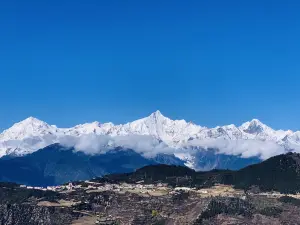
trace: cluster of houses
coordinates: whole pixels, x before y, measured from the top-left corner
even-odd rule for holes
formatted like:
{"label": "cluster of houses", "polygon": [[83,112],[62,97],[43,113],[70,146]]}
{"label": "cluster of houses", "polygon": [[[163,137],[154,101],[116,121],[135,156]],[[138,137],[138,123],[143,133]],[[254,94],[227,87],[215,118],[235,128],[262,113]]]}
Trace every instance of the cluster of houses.
{"label": "cluster of houses", "polygon": [[64,185],[53,186],[43,187],[39,187],[23,185],[20,185],[21,188],[32,189],[36,190],[49,191],[57,191],[55,192],[70,191],[74,190],[83,189],[89,191],[114,191],[119,192],[131,190],[138,190],[142,193],[144,192],[156,190],[161,189],[159,190],[164,190],[168,189],[166,184],[161,183],[155,184],[144,184],[140,183],[132,184],[125,183],[119,184],[114,184],[106,183],[102,184],[96,182],[86,181],[76,185],[71,183]]}
{"label": "cluster of houses", "polygon": [[34,186],[20,185],[21,188],[32,189],[36,190],[49,191],[60,191],[69,190],[73,190],[74,187],[72,183],[70,183],[66,185],[50,186],[44,187]]}
{"label": "cluster of houses", "polygon": [[108,215],[110,216],[101,215],[97,215],[97,219],[95,223],[95,224],[104,225],[115,225],[119,224],[116,219],[117,218],[112,217],[114,216]]}
{"label": "cluster of houses", "polygon": [[84,190],[88,192],[92,192],[113,191],[121,193],[122,192],[132,192],[142,194],[156,195],[163,194],[173,194],[177,192],[193,192],[198,194],[204,197],[219,196],[226,196],[231,197],[236,196],[234,197],[240,196],[238,197],[244,196],[244,192],[241,190],[235,190],[232,186],[224,185],[216,185],[210,188],[203,189],[199,189],[186,187],[181,187],[171,188],[166,184],[162,183],[152,184],[145,184],[141,181],[134,184],[126,183],[116,184],[104,183],[100,183],[89,181],[85,181],[80,183],[74,184],[70,183],[65,185],[42,187],[37,187],[22,185],[20,187],[29,189],[33,189],[45,191],[53,191],[60,192],[78,190]]}
{"label": "cluster of houses", "polygon": [[85,186],[85,190],[92,191],[100,191],[98,192],[105,191],[125,192],[128,191],[135,191],[141,193],[147,193],[152,191],[163,190],[168,190],[167,184],[160,183],[156,184],[144,184],[140,183],[132,184],[126,183],[116,184],[112,184],[108,183],[102,184],[90,182],[87,182],[85,183],[89,185],[86,188]]}

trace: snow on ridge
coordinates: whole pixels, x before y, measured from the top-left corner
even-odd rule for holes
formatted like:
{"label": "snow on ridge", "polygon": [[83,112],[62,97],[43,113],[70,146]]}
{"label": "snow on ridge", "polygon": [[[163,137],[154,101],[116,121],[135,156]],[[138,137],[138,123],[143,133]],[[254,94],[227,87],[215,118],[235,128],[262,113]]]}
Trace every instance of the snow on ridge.
{"label": "snow on ridge", "polygon": [[[218,148],[222,152],[228,154],[240,154],[246,157],[257,155],[265,157],[288,150],[300,150],[300,132],[296,132],[279,130],[274,130],[261,122],[257,118],[238,126],[233,125],[219,126],[212,128],[203,127],[184,120],[172,120],[162,115],[160,111],[156,111],[149,116],[135,121],[124,124],[116,125],[112,123],[100,123],[96,121],[91,123],[80,124],[70,128],[58,128],[54,125],[50,125],[36,118],[30,117],[14,125],[0,134],[0,157],[4,155],[11,154],[22,155],[31,153],[50,144],[56,143],[69,142],[75,138],[79,138],[81,142],[76,142],[78,146],[90,147],[83,142],[88,140],[86,135],[98,136],[90,140],[99,142],[99,137],[107,141],[104,145],[102,140],[100,145],[92,146],[90,149],[105,148],[102,146],[119,145],[126,143],[129,147],[136,148],[143,146],[145,152],[144,146],[155,149],[157,144],[164,151],[170,152],[170,149],[183,149],[199,147],[204,148]],[[138,137],[144,142],[148,141],[151,145],[146,145],[137,141]],[[145,139],[141,136],[148,136],[152,138]],[[129,144],[128,140],[135,143],[137,145]],[[126,141],[122,138],[117,137],[128,137]],[[163,149],[160,143],[164,144]]]}

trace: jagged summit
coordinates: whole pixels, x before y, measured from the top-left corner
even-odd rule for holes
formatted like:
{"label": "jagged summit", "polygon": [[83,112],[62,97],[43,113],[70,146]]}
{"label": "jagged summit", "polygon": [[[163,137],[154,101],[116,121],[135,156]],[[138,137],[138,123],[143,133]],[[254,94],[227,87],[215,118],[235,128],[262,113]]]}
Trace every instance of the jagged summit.
{"label": "jagged summit", "polygon": [[251,120],[250,123],[262,124],[262,122],[258,119],[255,118]]}
{"label": "jagged summit", "polygon": [[267,126],[257,119],[253,119],[253,120],[243,123],[240,127],[240,129],[248,133],[258,133],[263,131],[263,129],[267,127]]}
{"label": "jagged summit", "polygon": [[37,136],[53,133],[56,133],[56,127],[50,125],[45,122],[33,117],[28,117],[28,118],[20,122],[16,123],[10,128],[6,130],[3,131],[0,136],[0,141],[7,140],[21,140],[28,137]]}
{"label": "jagged summit", "polygon": [[[42,121],[34,117],[31,116],[29,117],[24,120],[23,121],[23,122],[28,121]],[[21,120],[21,122],[22,122],[22,121]]]}
{"label": "jagged summit", "polygon": [[164,117],[162,113],[158,110],[154,111],[156,112],[151,113],[149,117],[159,118],[160,117]]}
{"label": "jagged summit", "polygon": [[41,125],[46,124],[45,122],[41,120],[31,116],[19,122],[14,124],[13,126],[18,125],[28,125],[32,124]]}
{"label": "jagged summit", "polygon": [[[139,120],[135,120],[138,121],[148,121],[152,123],[160,123],[167,120],[171,120],[170,119],[166,117],[158,110],[152,113],[147,117],[143,118]],[[133,122],[135,122],[134,120]]]}
{"label": "jagged summit", "polygon": [[[30,117],[14,125],[0,134],[0,156],[5,155],[13,149],[18,149],[18,154],[29,153],[53,143],[59,143],[61,139],[77,137],[84,135],[106,135],[112,137],[139,135],[152,137],[157,140],[174,149],[196,147],[202,147],[206,148],[208,143],[212,147],[217,146],[226,147],[234,150],[237,141],[244,140],[257,140],[265,142],[273,142],[282,148],[290,150],[300,149],[300,132],[296,132],[279,130],[274,130],[257,119],[252,120],[244,123],[240,126],[233,125],[233,124],[211,128],[203,127],[184,120],[173,120],[165,116],[158,110],[148,116],[125,124],[115,125],[112,123],[104,123],[96,122],[82,124],[69,128],[58,128],[34,117]],[[220,145],[220,140],[235,141],[233,146],[230,142]],[[247,145],[242,146],[248,150],[253,150]],[[269,151],[269,148],[263,149],[260,151]],[[252,148],[258,148],[254,144]],[[273,155],[268,153],[267,155]]]}

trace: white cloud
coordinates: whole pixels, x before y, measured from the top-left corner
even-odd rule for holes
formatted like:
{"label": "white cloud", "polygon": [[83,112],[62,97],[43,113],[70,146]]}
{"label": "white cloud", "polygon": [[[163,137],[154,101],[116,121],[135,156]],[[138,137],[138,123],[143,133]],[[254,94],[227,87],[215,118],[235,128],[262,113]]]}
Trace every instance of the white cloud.
{"label": "white cloud", "polygon": [[69,147],[73,146],[78,151],[82,151],[88,154],[103,154],[112,149],[117,147],[121,147],[131,149],[147,157],[153,157],[159,153],[172,154],[177,150],[173,149],[169,147],[164,143],[150,136],[142,135],[138,135],[118,136],[114,137],[103,135],[90,134],[84,135],[78,137],[65,136],[60,139],[61,144]]}
{"label": "white cloud", "polygon": [[[63,136],[55,137],[50,135],[46,138],[34,137],[22,140],[15,140],[0,142],[0,157],[10,151],[14,152],[19,151],[23,153],[30,153],[54,143],[59,143],[70,148],[74,146],[77,151],[81,151],[87,154],[104,154],[108,151],[117,147],[121,147],[131,149],[149,158],[153,157],[160,153],[180,155],[181,154],[185,156],[192,154],[194,150],[193,147],[199,147],[205,149],[211,148],[216,149],[218,153],[230,155],[239,155],[244,158],[247,158],[255,156],[262,159],[266,159],[272,156],[285,153],[284,147],[279,145],[276,143],[271,141],[249,140],[226,140],[221,138],[200,140],[196,139],[190,141],[185,144],[182,149],[177,149],[169,147],[164,143],[151,136],[143,135],[112,136],[91,134],[88,134],[77,137],[73,136]],[[295,152],[300,152],[300,145],[294,145],[289,147],[295,150]],[[25,152],[24,150],[29,149]]]}
{"label": "white cloud", "polygon": [[[266,159],[272,156],[284,153],[285,151],[283,147],[272,141],[248,140],[227,140],[219,138],[215,139],[195,140],[188,141],[185,145],[186,150],[168,147],[165,143],[160,141],[153,137],[145,135],[138,135],[118,136],[114,137],[103,135],[90,134],[88,135],[84,135],[77,137],[66,136],[60,139],[60,143],[67,146],[74,146],[77,151],[82,151],[88,154],[103,154],[113,148],[120,147],[131,149],[147,157],[153,157],[158,154],[162,153],[169,154],[178,154],[184,152],[186,155],[187,151],[190,147],[199,147],[206,149],[212,148],[218,150],[218,153],[230,155],[239,155],[244,158],[255,157],[253,156],[259,157],[262,159]],[[192,148],[190,151],[194,151]]]}
{"label": "white cloud", "polygon": [[211,148],[218,149],[218,152],[229,155],[241,155],[241,157],[246,158],[252,157],[256,156],[262,159],[266,159],[272,156],[284,153],[285,152],[284,148],[276,143],[271,141],[249,140],[229,140],[218,138],[217,139],[195,140],[190,141],[186,146],[201,147],[206,149]]}

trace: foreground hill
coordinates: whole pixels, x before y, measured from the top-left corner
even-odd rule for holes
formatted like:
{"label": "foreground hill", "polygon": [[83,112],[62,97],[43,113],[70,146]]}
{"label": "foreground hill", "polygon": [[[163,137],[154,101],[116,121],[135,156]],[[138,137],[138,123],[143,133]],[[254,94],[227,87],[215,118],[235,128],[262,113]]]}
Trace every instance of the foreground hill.
{"label": "foreground hill", "polygon": [[300,192],[300,154],[294,153],[288,153],[282,155],[276,156],[258,164],[251,165],[236,172],[232,172],[232,178],[228,179],[229,180],[224,179],[224,182],[230,182],[236,185],[236,187],[243,188],[248,188],[255,185],[259,187],[262,191],[271,190],[275,190],[288,193]]}
{"label": "foreground hill", "polygon": [[258,187],[262,191],[277,191],[285,193],[293,193],[300,192],[300,154],[292,153],[287,154],[279,155],[271,158],[263,162],[249,166],[237,171],[223,170],[214,170],[206,172],[197,172],[188,168],[180,166],[156,165],[144,167],[132,173],[124,174],[114,174],[105,176],[99,180],[101,180],[114,183],[124,181],[131,183],[134,182],[143,181],[146,183],[161,182],[165,182],[171,185],[176,186],[209,187],[215,184],[219,183],[233,185],[237,188],[239,188],[247,190],[254,187]]}

